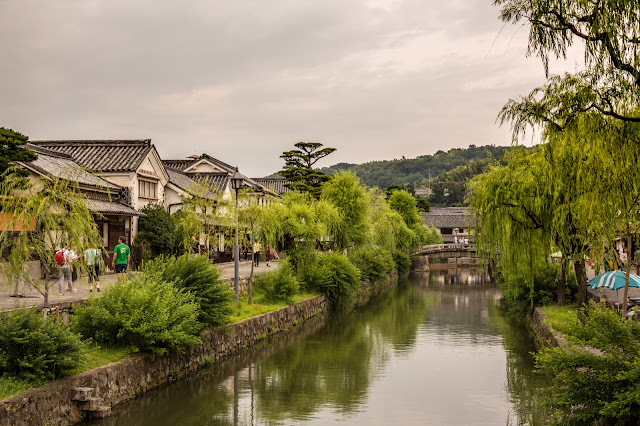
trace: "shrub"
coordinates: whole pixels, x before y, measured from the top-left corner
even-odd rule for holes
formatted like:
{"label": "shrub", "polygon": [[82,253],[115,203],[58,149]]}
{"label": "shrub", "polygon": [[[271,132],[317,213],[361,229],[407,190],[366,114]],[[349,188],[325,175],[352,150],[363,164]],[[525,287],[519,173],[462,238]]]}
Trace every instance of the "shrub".
{"label": "shrub", "polygon": [[[558,269],[557,265],[543,262],[534,265],[533,280],[533,290],[530,286],[526,271],[518,274],[503,274],[503,280],[500,284],[504,296],[501,300],[502,307],[512,316],[521,319],[525,317],[533,308],[550,304],[554,302],[557,298],[557,279]],[[575,274],[567,273],[566,297],[566,301],[570,302],[574,299],[576,289]]]}
{"label": "shrub", "polygon": [[118,347],[129,347],[134,351],[150,351],[156,353],[164,353],[168,349],[194,345],[200,342],[199,336],[200,324],[197,320],[199,307],[192,294],[178,289],[171,283],[164,281],[156,274],[144,274],[140,276],[107,288],[102,297],[93,299],[90,306],[77,308],[74,318],[73,329],[87,338],[93,338],[96,342]]}
{"label": "shrub", "polygon": [[309,247],[299,245],[298,247],[287,252],[287,260],[290,264],[294,271],[299,274],[309,268],[311,264],[316,263],[317,251]]}
{"label": "shrub", "polygon": [[395,264],[396,269],[399,275],[403,275],[407,274],[410,270],[411,266],[411,258],[405,253],[399,250],[394,250],[392,254],[393,260]]}
{"label": "shrub", "polygon": [[234,294],[227,281],[220,279],[220,271],[204,256],[192,256],[184,255],[176,258],[170,257],[163,257],[147,263],[145,267],[145,272],[159,274],[162,280],[172,282],[179,289],[191,292],[200,307],[198,318],[200,322],[208,326],[216,326],[228,323],[233,307]]}
{"label": "shrub", "polygon": [[68,327],[52,319],[43,320],[42,314],[35,310],[23,308],[10,313],[0,313],[0,373],[8,373],[24,379],[38,381],[49,380],[60,376],[63,371],[73,369],[80,363],[83,346],[79,336],[71,332]]}
{"label": "shrub", "polygon": [[369,246],[354,250],[349,256],[349,260],[361,271],[361,280],[375,282],[387,277],[389,273],[395,269],[395,265],[391,253],[386,250]]}
{"label": "shrub", "polygon": [[299,285],[292,268],[288,261],[281,263],[279,268],[273,271],[269,271],[255,277],[255,286],[263,292],[268,300],[273,301],[282,301],[289,302],[293,296],[299,291]]}
{"label": "shrub", "polygon": [[336,253],[330,253],[318,257],[318,264],[319,268],[327,278],[319,281],[320,285],[318,289],[328,300],[333,309],[343,309],[352,305],[354,301],[355,296],[360,284],[360,273],[358,269],[346,256]]}
{"label": "shrub", "polygon": [[553,420],[558,424],[621,424],[636,424],[640,414],[640,402],[638,384],[640,380],[640,324],[634,321],[623,320],[617,312],[591,301],[586,311],[580,314],[581,321],[576,321],[571,329],[567,331],[567,338],[573,342],[594,347],[600,350],[600,355],[576,346],[562,347],[542,350],[536,357],[536,364],[538,371],[550,376],[552,386],[546,389],[549,397],[546,402],[553,410]]}
{"label": "shrub", "polygon": [[331,275],[324,265],[321,265],[318,260],[323,256],[320,252],[314,252],[314,256],[309,258],[298,270],[298,276],[300,283],[302,289],[309,291],[315,291],[325,286],[330,284]]}

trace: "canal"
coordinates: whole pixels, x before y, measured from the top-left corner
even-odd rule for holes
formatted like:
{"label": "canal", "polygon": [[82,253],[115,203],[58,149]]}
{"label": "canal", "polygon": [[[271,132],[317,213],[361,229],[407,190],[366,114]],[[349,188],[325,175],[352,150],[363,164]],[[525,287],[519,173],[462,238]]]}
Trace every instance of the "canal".
{"label": "canal", "polygon": [[226,362],[211,366],[117,408],[112,417],[91,423],[97,425],[208,425],[227,424],[324,425],[338,422],[363,425],[472,425],[542,425],[546,417],[543,407],[538,404],[540,387],[547,384],[533,372],[532,344],[525,330],[502,316],[498,308],[500,292],[481,270],[458,268],[411,275],[396,287],[376,297],[367,305],[347,314],[317,318],[291,332],[260,344]]}

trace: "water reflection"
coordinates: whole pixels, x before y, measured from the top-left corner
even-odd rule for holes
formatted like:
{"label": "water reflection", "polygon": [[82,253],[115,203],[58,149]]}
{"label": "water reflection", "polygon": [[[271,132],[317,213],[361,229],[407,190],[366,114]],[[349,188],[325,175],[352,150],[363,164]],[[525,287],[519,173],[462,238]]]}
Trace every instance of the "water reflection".
{"label": "water reflection", "polygon": [[287,335],[254,348],[242,355],[156,391],[125,405],[116,416],[98,423],[118,425],[207,424],[324,424],[342,421],[358,424],[540,424],[546,416],[535,403],[540,379],[532,376],[529,341],[523,331],[504,320],[496,308],[499,294],[482,271],[459,268],[453,275],[449,270],[413,275],[410,280],[379,296],[366,306],[346,314],[317,319]]}

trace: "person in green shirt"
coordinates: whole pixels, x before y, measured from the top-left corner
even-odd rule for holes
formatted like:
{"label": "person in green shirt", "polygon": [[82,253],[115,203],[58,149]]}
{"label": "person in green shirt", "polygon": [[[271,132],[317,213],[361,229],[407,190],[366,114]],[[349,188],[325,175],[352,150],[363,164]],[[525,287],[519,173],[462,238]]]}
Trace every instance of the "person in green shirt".
{"label": "person in green shirt", "polygon": [[112,265],[115,269],[115,271],[118,275],[118,280],[125,279],[126,281],[126,272],[128,264],[131,256],[129,247],[125,243],[124,245],[125,237],[123,236],[118,237],[119,244],[115,246],[113,258]]}

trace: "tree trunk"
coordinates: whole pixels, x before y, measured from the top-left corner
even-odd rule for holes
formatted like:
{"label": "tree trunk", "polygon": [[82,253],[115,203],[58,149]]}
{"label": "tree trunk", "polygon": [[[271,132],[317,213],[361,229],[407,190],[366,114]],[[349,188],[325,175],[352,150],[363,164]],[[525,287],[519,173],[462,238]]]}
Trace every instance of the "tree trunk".
{"label": "tree trunk", "polygon": [[45,285],[44,298],[44,303],[43,307],[46,308],[48,307],[49,303],[49,287],[45,277],[44,287]]}
{"label": "tree trunk", "polygon": [[251,263],[250,275],[248,281],[248,304],[251,305],[252,303],[252,284],[254,269],[255,261],[254,240],[254,234],[252,230],[251,235],[251,250],[252,254]]}
{"label": "tree trunk", "polygon": [[578,309],[585,307],[587,303],[587,284],[586,269],[584,259],[574,261],[576,276],[578,292]]}
{"label": "tree trunk", "polygon": [[557,280],[557,304],[560,306],[564,306],[566,302],[565,300],[566,278],[566,265],[567,261],[565,257],[563,257],[561,263]]}
{"label": "tree trunk", "polygon": [[627,318],[627,304],[629,288],[630,273],[631,267],[631,234],[629,229],[627,229],[627,254],[625,264],[625,285],[624,287],[622,304],[623,304],[622,314],[622,318],[625,319]]}

